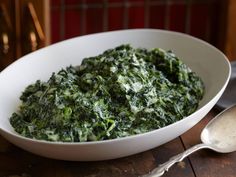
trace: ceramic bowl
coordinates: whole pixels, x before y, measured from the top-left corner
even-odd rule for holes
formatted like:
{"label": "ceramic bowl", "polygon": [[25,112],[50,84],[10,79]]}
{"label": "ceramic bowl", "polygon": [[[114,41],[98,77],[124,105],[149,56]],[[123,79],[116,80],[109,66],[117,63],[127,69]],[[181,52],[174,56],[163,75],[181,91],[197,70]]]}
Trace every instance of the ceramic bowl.
{"label": "ceramic bowl", "polygon": [[[113,159],[131,155],[157,147],[177,137],[188,130],[200,121],[206,115],[219,99],[223,92],[229,80],[231,70],[229,62],[223,53],[211,45],[203,41],[185,34],[167,31],[150,29],[134,29],[100,33],[78,37],[61,42],[39,50],[23,57],[13,63],[0,73],[0,131],[1,135],[14,144],[26,150],[39,155],[51,158],[76,161],[89,161]],[[20,104],[19,97],[27,85],[34,83],[37,79],[47,80],[53,72],[57,72],[62,68],[71,65],[80,65],[83,58],[97,55],[108,49],[119,45],[130,43],[133,47],[154,48],[159,47],[167,50],[171,50],[189,66],[194,71],[201,77],[205,85],[205,93],[197,111],[181,120],[168,126],[146,133],[117,139],[92,142],[74,143],[52,142],[42,141],[23,137],[15,132],[9,122],[12,113],[17,111]]]}

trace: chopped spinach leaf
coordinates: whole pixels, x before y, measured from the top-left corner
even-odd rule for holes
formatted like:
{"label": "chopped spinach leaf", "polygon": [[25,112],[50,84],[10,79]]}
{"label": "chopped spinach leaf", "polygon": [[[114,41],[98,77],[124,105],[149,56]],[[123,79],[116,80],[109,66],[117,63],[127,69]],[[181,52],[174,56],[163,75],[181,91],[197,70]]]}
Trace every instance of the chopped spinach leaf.
{"label": "chopped spinach leaf", "polygon": [[166,126],[184,118],[192,113],[197,109],[199,102],[202,98],[204,93],[204,86],[202,80],[176,56],[170,51],[165,51],[159,48],[149,50],[140,48],[135,49],[128,45],[122,45],[112,49],[110,49],[99,55],[94,57],[85,58],[79,67],[70,66],[53,74],[47,82],[38,80],[33,84],[28,86],[22,94],[20,98],[22,102],[18,112],[11,115],[10,122],[16,132],[26,137],[51,141],[76,142],[94,141],[101,140],[112,139],[146,132]]}

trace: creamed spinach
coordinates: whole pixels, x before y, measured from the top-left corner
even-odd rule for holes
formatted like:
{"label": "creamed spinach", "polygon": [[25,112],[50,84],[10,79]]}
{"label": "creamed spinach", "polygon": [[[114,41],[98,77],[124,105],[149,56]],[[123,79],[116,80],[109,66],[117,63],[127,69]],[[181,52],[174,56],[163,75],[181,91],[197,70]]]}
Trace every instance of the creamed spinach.
{"label": "creamed spinach", "polygon": [[199,102],[203,98],[204,88],[202,80],[176,56],[170,51],[165,51],[159,48],[149,50],[141,48],[133,48],[129,45],[122,45],[112,49],[110,49],[99,55],[94,57],[85,58],[79,67],[70,66],[51,75],[50,79],[46,82],[39,80],[25,89],[20,98],[22,102],[17,113],[13,113],[10,119],[10,123],[19,134],[31,138],[51,141],[78,142],[93,141],[111,139],[143,133],[166,126],[184,118],[192,113],[197,109]]}

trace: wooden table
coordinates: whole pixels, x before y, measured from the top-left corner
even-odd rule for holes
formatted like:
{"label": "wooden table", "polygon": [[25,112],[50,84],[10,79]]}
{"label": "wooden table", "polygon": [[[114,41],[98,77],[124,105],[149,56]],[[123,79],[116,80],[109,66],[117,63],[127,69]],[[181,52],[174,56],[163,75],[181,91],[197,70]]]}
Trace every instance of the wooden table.
{"label": "wooden table", "polygon": [[[2,138],[0,138],[0,177],[137,177],[148,172],[159,164],[167,161],[172,156],[183,151],[187,148],[200,142],[200,133],[202,129],[210,119],[216,115],[217,110],[213,109],[202,121],[190,130],[181,136],[168,143],[156,148],[139,154],[124,158],[114,160],[95,162],[72,162],[49,159],[34,155],[12,145]],[[164,174],[163,177],[236,177],[236,153],[225,154],[221,154],[208,150],[202,150],[195,153],[185,160],[171,168],[168,173]]]}

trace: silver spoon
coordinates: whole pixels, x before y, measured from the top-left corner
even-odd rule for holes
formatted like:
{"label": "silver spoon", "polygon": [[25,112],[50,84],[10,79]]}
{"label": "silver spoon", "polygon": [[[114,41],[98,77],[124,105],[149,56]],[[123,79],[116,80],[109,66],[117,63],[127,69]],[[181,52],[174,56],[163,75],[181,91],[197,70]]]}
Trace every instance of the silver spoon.
{"label": "silver spoon", "polygon": [[196,151],[200,149],[207,148],[211,149],[217,152],[223,153],[227,153],[231,152],[236,151],[236,105],[233,106],[225,110],[219,114],[206,125],[201,134],[201,139],[203,143],[199,144],[198,144],[175,156],[174,156],[168,161],[160,165],[148,174],[141,176],[144,177],[159,177],[163,175],[168,169],[176,163],[181,161],[186,157]]}

